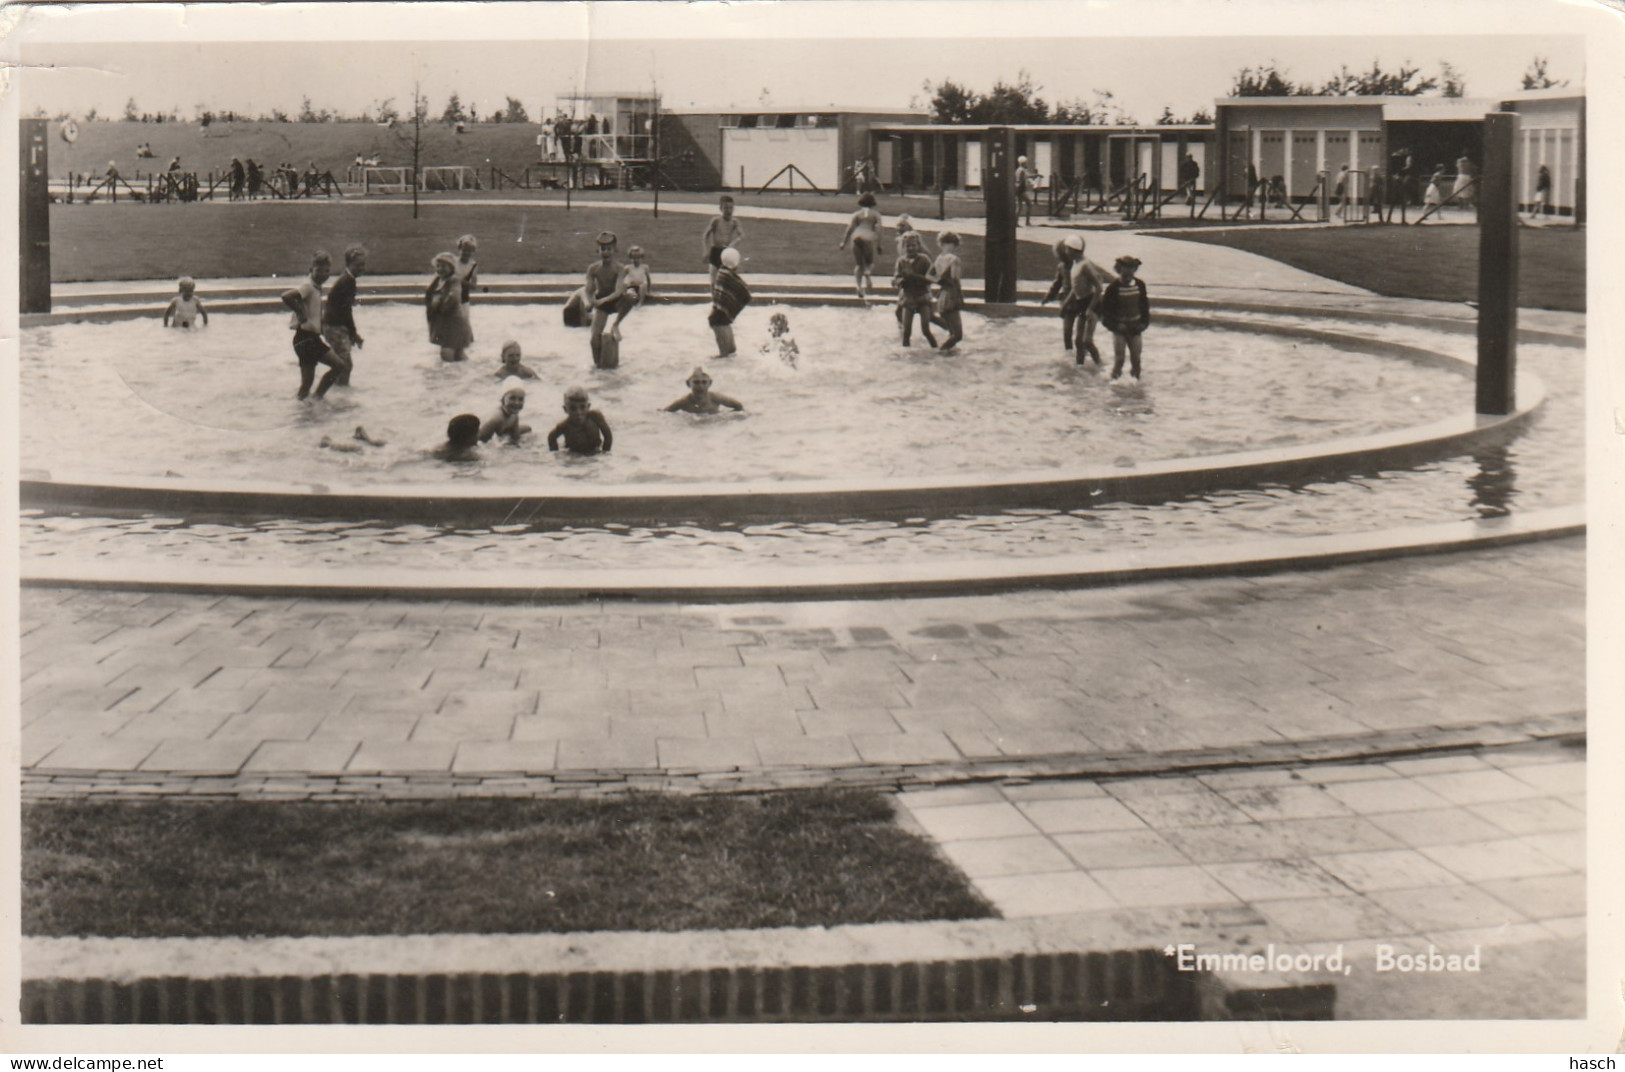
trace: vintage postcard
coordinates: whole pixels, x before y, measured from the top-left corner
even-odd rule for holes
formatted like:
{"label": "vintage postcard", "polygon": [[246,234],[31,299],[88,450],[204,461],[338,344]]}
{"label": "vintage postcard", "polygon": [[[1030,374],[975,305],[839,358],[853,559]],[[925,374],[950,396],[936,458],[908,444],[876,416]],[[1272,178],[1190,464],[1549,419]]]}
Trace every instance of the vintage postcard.
{"label": "vintage postcard", "polygon": [[649,1026],[669,1049],[1239,1050],[1287,1036],[1305,1050],[1611,1050],[1618,1038],[1617,818],[1620,475],[1617,148],[1619,15],[1599,4],[1236,5],[905,2],[31,5],[6,9],[4,131],[18,162],[15,286],[6,285],[15,579],[5,620],[8,906],[0,1021],[14,1053],[149,1053],[366,1050],[650,1048]]}

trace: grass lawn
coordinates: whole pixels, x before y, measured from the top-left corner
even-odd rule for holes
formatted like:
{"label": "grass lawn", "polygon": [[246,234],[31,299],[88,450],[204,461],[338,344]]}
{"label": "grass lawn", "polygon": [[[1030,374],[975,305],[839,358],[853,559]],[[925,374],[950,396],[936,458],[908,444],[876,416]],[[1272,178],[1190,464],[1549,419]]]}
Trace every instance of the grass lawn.
{"label": "grass lawn", "polygon": [[[1479,229],[1475,226],[1396,226],[1312,229],[1246,229],[1211,232],[1171,231],[1161,237],[1223,245],[1256,253],[1317,274],[1390,296],[1462,302],[1477,300]],[[1519,306],[1570,311],[1585,310],[1585,231],[1566,227],[1524,228],[1519,237]]]}
{"label": "grass lawn", "polygon": [[[657,220],[647,206],[564,210],[561,197],[549,197],[529,206],[424,202],[415,221],[408,202],[125,204],[100,203],[51,206],[53,281],[164,279],[186,274],[197,277],[205,300],[210,278],[304,275],[313,249],[324,248],[338,260],[346,246],[360,242],[369,250],[369,270],[376,274],[419,274],[428,282],[433,253],[451,249],[458,234],[472,233],[480,237],[479,262],[486,273],[581,272],[596,257],[595,235],[605,228],[618,234],[622,251],[635,242],[646,248],[657,283],[661,273],[695,273],[703,270],[701,240],[707,216],[663,211]],[[745,273],[851,273],[852,255],[837,248],[852,199],[791,197],[794,207],[841,209],[828,223],[745,219]],[[1045,280],[1054,272],[1051,254],[1039,245],[1020,243],[1018,267],[1023,278]],[[983,256],[982,239],[966,235],[960,251],[969,274],[979,277]],[[890,242],[875,275],[890,277]]]}
{"label": "grass lawn", "polygon": [[605,800],[470,800],[421,803],[160,803],[92,802],[32,805],[22,809],[23,934],[44,936],[336,936],[421,933],[502,933],[749,928],[990,917],[995,913],[926,842],[900,829],[882,793],[823,790],[762,796],[693,798],[653,795]]}

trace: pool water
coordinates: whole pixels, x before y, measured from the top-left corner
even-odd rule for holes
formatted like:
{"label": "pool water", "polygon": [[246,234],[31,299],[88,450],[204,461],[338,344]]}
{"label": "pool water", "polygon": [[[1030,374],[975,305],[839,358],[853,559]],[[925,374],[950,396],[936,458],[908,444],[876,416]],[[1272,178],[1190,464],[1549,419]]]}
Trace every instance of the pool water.
{"label": "pool water", "polygon": [[[1488,518],[1580,503],[1584,498],[1583,352],[1559,347],[1522,346],[1518,362],[1547,384],[1547,401],[1518,434],[1503,442],[1405,470],[1350,470],[1338,479],[1217,491],[1154,504],[1115,502],[1078,510],[1025,509],[943,517],[851,520],[823,523],[522,526],[454,526],[284,520],[258,522],[164,517],[108,518],[24,512],[21,553],[26,560],[226,566],[394,567],[470,571],[587,567],[665,569],[770,566],[878,565],[935,561],[1124,553],[1145,550],[1223,547],[1260,538],[1354,534],[1387,528]],[[1454,353],[1470,351],[1474,340],[1379,325],[1337,327]]]}
{"label": "pool water", "polygon": [[[299,379],[285,314],[216,314],[210,327],[192,332],[165,330],[157,319],[30,328],[24,332],[21,361],[21,465],[55,474],[375,485],[475,481],[545,490],[580,485],[937,476],[1064,470],[1318,443],[1427,423],[1470,406],[1470,384],[1451,371],[1265,334],[1155,324],[1145,338],[1145,383],[1113,387],[1100,372],[1078,368],[1061,352],[1055,318],[965,316],[967,340],[955,356],[900,346],[890,305],[787,309],[802,356],[794,368],[762,350],[772,306],[750,307],[737,325],[741,356],[717,361],[703,305],[654,303],[628,318],[618,371],[592,370],[586,332],[561,325],[558,305],[476,305],[472,311],[476,339],[468,363],[444,365],[428,341],[422,308],[403,303],[359,307],[356,318],[367,345],[357,352],[353,385],[316,404],[293,400]],[[516,338],[539,379],[530,381],[524,418],[536,431],[519,447],[488,445],[475,465],[448,465],[428,457],[455,413],[492,414],[499,404],[499,345]],[[561,417],[561,393],[573,383],[585,386],[616,432],[613,455],[589,460],[548,453],[544,435]],[[662,412],[700,362],[714,375],[715,389],[745,402],[745,413],[702,417]],[[358,424],[388,445],[351,454],[320,449],[322,436],[348,441]]]}

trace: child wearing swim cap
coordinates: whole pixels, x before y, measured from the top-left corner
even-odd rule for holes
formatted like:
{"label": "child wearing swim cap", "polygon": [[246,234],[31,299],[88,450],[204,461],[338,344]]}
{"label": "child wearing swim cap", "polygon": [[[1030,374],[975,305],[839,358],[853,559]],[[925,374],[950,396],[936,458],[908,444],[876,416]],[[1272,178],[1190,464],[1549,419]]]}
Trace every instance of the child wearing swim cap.
{"label": "child wearing swim cap", "polygon": [[732,325],[739,312],[749,303],[751,296],[748,288],[738,271],[742,259],[737,249],[722,249],[712,287],[712,306],[708,321],[714,332],[719,348],[718,358],[730,358],[736,355],[737,349]]}
{"label": "child wearing swim cap", "polygon": [[479,429],[478,438],[481,443],[486,442],[497,435],[506,435],[510,444],[517,445],[521,437],[531,431],[530,426],[520,423],[519,416],[525,405],[525,386],[518,377],[509,377],[501,383],[502,394],[498,412],[484,422]]}
{"label": "child wearing swim cap", "polygon": [[710,391],[713,380],[704,367],[696,366],[686,381],[689,393],[665,407],[665,412],[685,412],[703,415],[715,414],[725,407],[737,411],[743,411],[744,405],[732,397]]}
{"label": "child wearing swim cap", "polygon": [[558,451],[561,438],[568,452],[581,455],[593,455],[610,452],[613,441],[612,431],[602,414],[591,406],[588,392],[580,386],[574,386],[565,391],[563,408],[567,415],[548,435],[549,451]]}
{"label": "child wearing swim cap", "polygon": [[168,305],[163,316],[164,326],[189,330],[200,317],[204,326],[208,325],[208,316],[201,300],[195,297],[195,282],[190,276],[182,276],[178,281],[178,294]]}
{"label": "child wearing swim cap", "polygon": [[520,344],[512,339],[503,343],[501,351],[501,365],[494,375],[505,379],[512,377],[526,380],[538,378],[534,370],[522,363],[522,354]]}

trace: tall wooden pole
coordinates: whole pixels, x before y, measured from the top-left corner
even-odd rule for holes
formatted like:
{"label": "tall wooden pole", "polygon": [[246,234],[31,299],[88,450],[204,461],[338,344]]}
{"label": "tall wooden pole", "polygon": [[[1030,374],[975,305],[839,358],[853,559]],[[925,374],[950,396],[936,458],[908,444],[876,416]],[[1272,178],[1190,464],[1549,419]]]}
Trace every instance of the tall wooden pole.
{"label": "tall wooden pole", "polygon": [[48,121],[43,119],[24,119],[22,123],[20,146],[21,191],[20,204],[20,313],[48,313],[51,309],[49,195],[48,186]]}
{"label": "tall wooden pole", "polygon": [[1016,298],[1016,235],[1017,213],[1014,170],[1016,163],[1014,131],[1008,127],[991,127],[984,134],[982,145],[983,157],[982,182],[985,210],[984,273],[984,301],[991,303],[1013,303]]}
{"label": "tall wooden pole", "polygon": [[1476,409],[1479,414],[1504,415],[1515,410],[1516,337],[1517,325],[1519,222],[1514,184],[1514,165],[1519,119],[1516,113],[1496,112],[1485,117],[1484,154],[1481,188],[1476,395]]}

